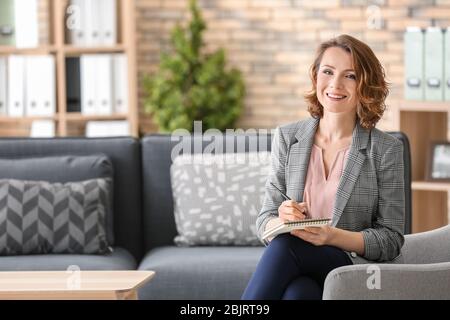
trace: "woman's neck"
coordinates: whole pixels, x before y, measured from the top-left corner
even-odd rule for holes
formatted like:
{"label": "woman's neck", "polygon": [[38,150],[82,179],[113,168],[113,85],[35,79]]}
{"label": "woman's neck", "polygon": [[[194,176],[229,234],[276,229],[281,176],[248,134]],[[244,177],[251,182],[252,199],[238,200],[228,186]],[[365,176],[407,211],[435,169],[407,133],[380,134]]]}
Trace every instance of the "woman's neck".
{"label": "woman's neck", "polygon": [[324,113],[324,116],[320,120],[319,125],[317,130],[317,134],[323,142],[331,143],[345,139],[351,137],[356,123],[356,114],[342,114]]}

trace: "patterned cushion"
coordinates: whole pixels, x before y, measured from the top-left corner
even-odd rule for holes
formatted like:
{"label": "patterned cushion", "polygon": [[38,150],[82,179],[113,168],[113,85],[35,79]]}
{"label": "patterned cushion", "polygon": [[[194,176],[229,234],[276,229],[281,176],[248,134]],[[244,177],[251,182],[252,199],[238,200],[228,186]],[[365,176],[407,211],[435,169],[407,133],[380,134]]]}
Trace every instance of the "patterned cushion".
{"label": "patterned cushion", "polygon": [[78,253],[87,254],[104,253],[109,251],[105,228],[105,217],[109,207],[109,190],[112,182],[110,178],[99,178],[79,182],[55,183],[9,179],[0,179],[0,255],[38,254],[53,253]]}
{"label": "patterned cushion", "polygon": [[[90,155],[60,155],[41,157],[9,158],[0,158],[0,179],[30,180],[35,181],[46,181],[52,183],[65,183],[75,181],[81,181],[100,178],[113,178],[114,174],[113,166],[109,157],[104,154],[99,153]],[[111,209],[106,217],[107,233],[108,243],[114,244],[113,215],[113,210]],[[113,189],[111,185],[111,194]],[[111,201],[113,200],[111,195]],[[111,208],[113,207],[111,202]]]}
{"label": "patterned cushion", "polygon": [[270,165],[270,153],[262,152],[258,153],[237,153],[214,155],[207,154],[183,155],[176,157],[171,167],[171,180],[173,193],[175,218],[178,234],[175,238],[175,244],[180,245],[261,245],[256,234],[256,218],[262,205],[265,189],[265,184]]}

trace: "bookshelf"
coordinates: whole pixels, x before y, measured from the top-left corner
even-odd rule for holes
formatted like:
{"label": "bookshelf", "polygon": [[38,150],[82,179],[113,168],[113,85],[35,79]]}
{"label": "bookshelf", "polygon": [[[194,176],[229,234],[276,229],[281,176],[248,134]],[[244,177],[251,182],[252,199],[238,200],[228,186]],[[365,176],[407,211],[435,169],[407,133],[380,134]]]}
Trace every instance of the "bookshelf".
{"label": "bookshelf", "polygon": [[397,112],[396,123],[395,127],[406,134],[409,138],[411,147],[412,181],[412,210],[413,215],[412,222],[412,229],[413,233],[426,231],[441,227],[449,223],[449,205],[450,183],[430,181],[426,181],[426,175],[428,156],[430,143],[434,141],[445,141],[449,140],[448,132],[449,132],[448,124],[450,109],[450,102],[440,102],[401,100],[397,100],[395,104]]}
{"label": "bookshelf", "polygon": [[[41,23],[43,18],[47,19],[48,30],[48,44],[41,44],[35,48],[22,49],[9,46],[0,46],[0,56],[17,55],[53,55],[55,59],[55,76],[56,112],[54,116],[46,117],[9,117],[4,115],[0,116],[0,136],[29,136],[31,122],[35,120],[55,120],[55,135],[59,137],[74,136],[83,136],[87,121],[97,121],[126,120],[129,124],[131,136],[138,136],[137,75],[136,63],[135,12],[134,1],[124,0],[116,0],[117,12],[117,44],[111,46],[89,47],[76,47],[68,43],[65,27],[66,8],[69,4],[70,0],[41,0],[39,4],[40,11],[45,10],[44,14],[40,13],[39,22]],[[124,54],[127,58],[128,88],[128,108],[126,113],[105,115],[87,115],[67,111],[66,57],[78,57],[85,54],[115,54],[117,53]]]}

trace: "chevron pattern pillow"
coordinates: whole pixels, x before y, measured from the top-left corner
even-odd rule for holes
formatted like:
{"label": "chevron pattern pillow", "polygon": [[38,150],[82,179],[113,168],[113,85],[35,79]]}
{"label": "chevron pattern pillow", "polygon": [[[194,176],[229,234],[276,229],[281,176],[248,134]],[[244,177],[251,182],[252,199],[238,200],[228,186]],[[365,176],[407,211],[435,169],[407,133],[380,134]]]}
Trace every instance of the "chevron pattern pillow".
{"label": "chevron pattern pillow", "polygon": [[108,252],[110,248],[106,239],[105,222],[105,217],[109,209],[109,192],[112,182],[110,178],[100,178],[77,182],[69,182],[64,184],[39,181],[31,181],[8,179],[0,179],[0,255],[14,255],[58,253],[99,254]]}

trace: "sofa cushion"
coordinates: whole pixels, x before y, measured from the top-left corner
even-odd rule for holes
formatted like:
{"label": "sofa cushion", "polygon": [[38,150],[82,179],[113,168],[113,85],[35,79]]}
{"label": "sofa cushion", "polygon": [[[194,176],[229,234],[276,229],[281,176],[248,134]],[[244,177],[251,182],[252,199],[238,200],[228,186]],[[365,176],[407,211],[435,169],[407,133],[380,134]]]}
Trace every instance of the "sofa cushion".
{"label": "sofa cushion", "polygon": [[270,154],[266,152],[259,153],[235,153],[214,155],[210,154],[193,154],[181,155],[176,158],[171,167],[171,177],[174,205],[174,213],[178,234],[175,238],[175,244],[181,245],[262,245],[257,238],[255,221],[264,198],[265,185],[270,165]]}
{"label": "sofa cushion", "polygon": [[[110,160],[106,155],[100,154],[92,155],[77,155],[63,156],[41,157],[0,158],[0,179],[11,179],[24,180],[43,181],[63,183],[75,181],[80,181],[98,178],[109,178],[113,179],[113,166]],[[111,210],[108,211],[106,218],[108,242],[114,244],[113,222],[112,195],[110,198],[111,202],[110,206]]]}
{"label": "sofa cushion", "polygon": [[109,247],[106,237],[105,215],[110,209],[110,202],[111,178],[100,178],[80,182],[56,183],[51,183],[44,181],[32,181],[9,179],[0,179],[0,255],[40,254],[49,253],[81,253],[85,254],[104,253],[108,251]]}
{"label": "sofa cushion", "polygon": [[104,255],[72,254],[52,254],[34,255],[10,256],[0,257],[0,271],[43,271],[66,270],[71,266],[75,266],[83,270],[135,270],[137,267],[134,257],[126,250],[117,246],[113,252]]}
{"label": "sofa cushion", "polygon": [[182,248],[174,246],[165,246],[150,251],[141,262],[138,269],[155,271],[156,275],[152,281],[142,287],[139,291],[139,298],[144,299],[190,299],[195,300],[221,299],[236,300],[240,299],[251,276],[256,269],[257,264],[263,252],[264,247],[194,247]]}

